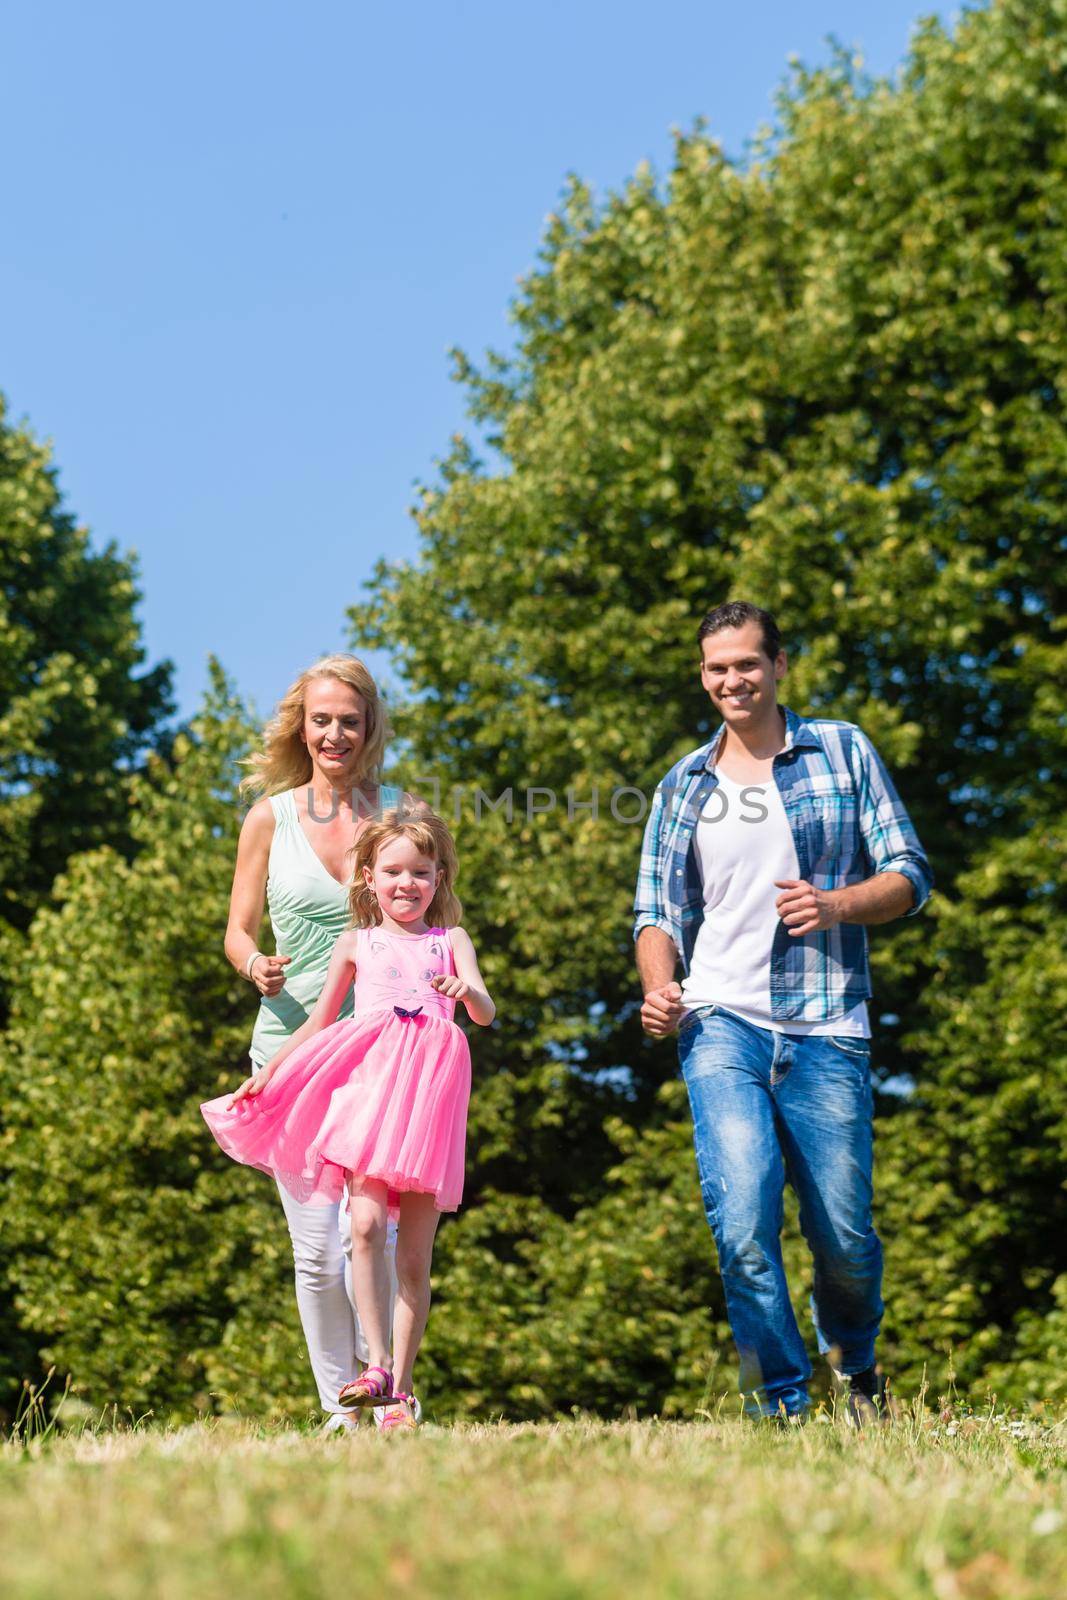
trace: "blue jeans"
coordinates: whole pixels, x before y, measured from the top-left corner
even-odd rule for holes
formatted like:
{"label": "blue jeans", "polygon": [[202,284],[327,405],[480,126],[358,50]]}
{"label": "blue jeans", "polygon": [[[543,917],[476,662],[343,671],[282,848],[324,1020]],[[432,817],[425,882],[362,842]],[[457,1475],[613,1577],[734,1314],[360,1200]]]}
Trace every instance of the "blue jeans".
{"label": "blue jeans", "polygon": [[740,1360],[740,1385],[750,1414],[805,1411],[811,1367],[790,1301],[781,1254],[784,1184],[788,1179],[799,1200],[801,1228],[814,1258],[813,1315],[820,1353],[834,1352],[835,1366],[850,1375],[871,1366],[881,1317],[882,1248],[872,1223],[872,1100],[868,1041],[852,1037],[787,1035],[758,1027],[713,1005],[688,1014],[679,1028],[679,1054],[693,1115],[695,1144],[704,1208],[716,1242],[729,1319]]}

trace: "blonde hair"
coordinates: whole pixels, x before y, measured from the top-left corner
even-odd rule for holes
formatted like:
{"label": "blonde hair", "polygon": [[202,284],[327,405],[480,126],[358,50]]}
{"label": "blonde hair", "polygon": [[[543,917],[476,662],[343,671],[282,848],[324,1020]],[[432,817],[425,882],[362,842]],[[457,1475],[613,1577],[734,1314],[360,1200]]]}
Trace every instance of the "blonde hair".
{"label": "blonde hair", "polygon": [[375,681],[362,661],[353,655],[340,652],[323,657],[301,673],[277,705],[273,716],[264,727],[262,747],[243,762],[253,770],[241,780],[240,791],[270,796],[308,783],[313,773],[312,758],[301,736],[304,724],[306,691],[311,682],[330,678],[347,685],[360,695],[366,706],[366,733],[355,776],[357,783],[377,776],[383,760],[385,748],[392,731]]}
{"label": "blonde hair", "polygon": [[459,924],[463,908],[452,889],[459,866],[454,842],[445,821],[424,804],[414,808],[396,808],[385,811],[380,820],[370,823],[359,835],[352,849],[353,879],[349,894],[351,926],[372,927],[381,924],[382,915],[376,898],[363,877],[364,868],[372,868],[382,846],[397,837],[407,837],[422,854],[434,860],[442,876],[424,917],[431,927],[453,927]]}

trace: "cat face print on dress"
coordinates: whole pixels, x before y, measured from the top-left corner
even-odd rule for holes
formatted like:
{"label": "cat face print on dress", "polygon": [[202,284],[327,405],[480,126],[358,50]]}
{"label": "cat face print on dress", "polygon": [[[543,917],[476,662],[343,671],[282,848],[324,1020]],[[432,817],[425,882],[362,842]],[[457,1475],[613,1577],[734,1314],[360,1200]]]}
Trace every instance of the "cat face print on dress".
{"label": "cat face print on dress", "polygon": [[410,937],[386,933],[378,928],[367,930],[365,948],[370,958],[366,963],[365,977],[389,989],[401,1005],[407,1008],[434,995],[433,980],[449,971],[447,942],[436,929],[424,935]]}

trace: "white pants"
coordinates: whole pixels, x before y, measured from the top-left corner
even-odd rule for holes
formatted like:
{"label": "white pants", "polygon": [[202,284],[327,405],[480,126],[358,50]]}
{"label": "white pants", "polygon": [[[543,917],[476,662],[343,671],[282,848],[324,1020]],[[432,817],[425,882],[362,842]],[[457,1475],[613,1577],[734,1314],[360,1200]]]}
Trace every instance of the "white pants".
{"label": "white pants", "polygon": [[[322,1410],[328,1413],[341,1412],[337,1397],[342,1386],[357,1375],[359,1362],[367,1361],[369,1353],[356,1311],[351,1283],[351,1232],[347,1198],[340,1205],[301,1204],[278,1185],[293,1247],[297,1305]],[[395,1255],[396,1223],[391,1221],[387,1232],[386,1257],[390,1280],[391,1303],[395,1303],[396,1287]]]}

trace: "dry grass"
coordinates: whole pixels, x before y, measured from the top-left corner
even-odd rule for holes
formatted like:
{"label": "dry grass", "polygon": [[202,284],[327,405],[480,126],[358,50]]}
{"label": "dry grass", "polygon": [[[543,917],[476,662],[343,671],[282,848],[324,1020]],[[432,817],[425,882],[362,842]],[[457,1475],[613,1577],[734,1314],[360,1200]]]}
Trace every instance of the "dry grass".
{"label": "dry grass", "polygon": [[934,1596],[938,1600],[1053,1600],[1067,1592],[1067,1507],[1063,1481],[1064,1429],[973,1419],[948,1427],[917,1411],[884,1431],[858,1436],[828,1419],[786,1436],[729,1419],[688,1424],[570,1422],[553,1425],[425,1427],[418,1436],[381,1439],[370,1429],[334,1438],[234,1421],[168,1431],[100,1429],[0,1447],[0,1559],[5,1600],[71,1595],[83,1600],[242,1600],[299,1600],[348,1594],[568,1600],[572,1597],[699,1597],[703,1600],[867,1600]]}

